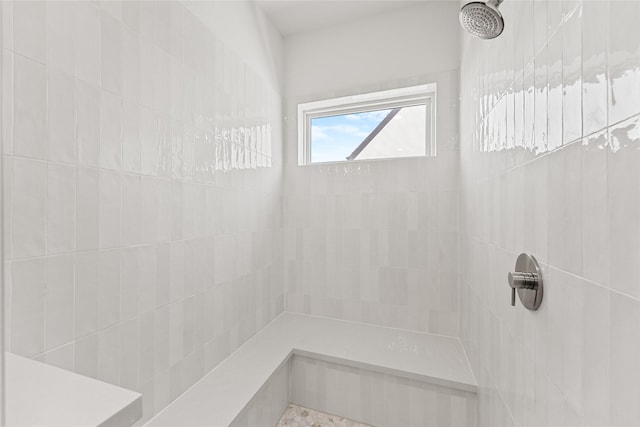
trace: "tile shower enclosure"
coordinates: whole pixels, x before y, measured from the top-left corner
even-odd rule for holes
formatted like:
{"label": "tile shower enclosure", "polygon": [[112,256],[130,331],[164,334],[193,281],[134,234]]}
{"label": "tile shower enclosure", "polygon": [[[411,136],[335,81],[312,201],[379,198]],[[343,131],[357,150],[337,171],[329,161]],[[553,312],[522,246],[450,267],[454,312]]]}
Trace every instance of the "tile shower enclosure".
{"label": "tile shower enclosure", "polygon": [[[640,1],[507,0],[500,6],[507,24],[503,36],[491,42],[472,39],[457,27],[458,2],[432,2],[334,27],[282,37],[254,6],[243,2],[182,3],[172,2],[2,2],[2,121],[6,350],[143,392],[147,420],[285,309],[456,336],[462,339],[479,383],[479,426],[578,425],[639,425],[640,335],[639,115],[640,81]],[[295,105],[300,102],[429,82],[438,82],[438,155],[433,158],[298,168],[296,164]],[[535,253],[545,269],[545,300],[537,313],[511,308],[505,276],[520,251]],[[386,56],[384,63],[373,61],[372,51]]]}

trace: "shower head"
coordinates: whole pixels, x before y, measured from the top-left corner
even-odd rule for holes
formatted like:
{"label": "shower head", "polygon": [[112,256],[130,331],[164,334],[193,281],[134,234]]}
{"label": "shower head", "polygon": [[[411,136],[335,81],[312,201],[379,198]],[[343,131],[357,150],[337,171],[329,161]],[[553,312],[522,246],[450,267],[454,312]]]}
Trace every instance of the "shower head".
{"label": "shower head", "polygon": [[498,9],[498,7],[502,0],[490,0],[486,2],[471,2],[464,5],[459,12],[459,16],[460,22],[463,28],[476,37],[484,39],[492,39],[497,37],[503,32],[504,26],[504,21],[502,15]]}

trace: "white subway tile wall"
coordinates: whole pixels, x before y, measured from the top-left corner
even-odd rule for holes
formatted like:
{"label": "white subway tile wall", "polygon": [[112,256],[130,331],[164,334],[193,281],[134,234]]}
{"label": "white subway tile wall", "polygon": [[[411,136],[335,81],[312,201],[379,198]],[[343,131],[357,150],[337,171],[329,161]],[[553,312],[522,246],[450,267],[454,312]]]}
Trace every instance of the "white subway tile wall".
{"label": "white subway tile wall", "polygon": [[145,420],[161,409],[283,310],[283,242],[281,181],[282,169],[279,157],[272,162],[272,150],[281,151],[281,105],[279,91],[231,50],[179,2],[46,2],[2,2],[4,187],[8,350],[144,393]]}
{"label": "white subway tile wall", "polygon": [[[300,98],[289,97],[286,104],[285,194],[284,198],[286,309],[290,311],[456,336],[458,332],[458,167],[459,161],[457,124],[458,108],[458,70],[454,70],[391,82],[373,87],[352,88],[347,92],[326,93]],[[297,166],[297,104],[305,102],[414,85],[424,83],[437,83],[437,155],[433,157],[324,164]]]}
{"label": "white subway tile wall", "polygon": [[[380,427],[414,426],[431,427],[471,427],[475,425],[476,415],[476,394],[382,373],[298,355],[294,355],[277,369],[230,425],[234,427],[252,427],[276,425],[288,406],[292,403]],[[187,414],[184,423],[189,424],[190,420]]]}
{"label": "white subway tile wall", "polygon": [[251,400],[232,422],[229,427],[245,427],[268,426],[275,426],[282,416],[291,400],[290,390],[291,376],[291,359],[277,369],[270,377],[262,388],[255,394]]}
{"label": "white subway tile wall", "polygon": [[476,415],[476,394],[373,371],[339,364],[302,356],[295,355],[290,362],[290,399],[293,403],[380,427],[414,426],[431,427],[471,427],[475,425]]}
{"label": "white subway tile wall", "polygon": [[[479,426],[639,426],[640,375],[638,338],[640,321],[640,176],[638,170],[640,148],[640,42],[636,24],[640,16],[640,2],[568,0],[562,1],[524,0],[505,2],[500,6],[506,22],[505,33],[493,41],[481,41],[465,35],[462,42],[461,89],[461,195],[460,199],[461,337],[479,382]],[[510,305],[506,273],[512,270],[519,252],[532,252],[542,264],[545,284],[543,304],[536,313]]]}

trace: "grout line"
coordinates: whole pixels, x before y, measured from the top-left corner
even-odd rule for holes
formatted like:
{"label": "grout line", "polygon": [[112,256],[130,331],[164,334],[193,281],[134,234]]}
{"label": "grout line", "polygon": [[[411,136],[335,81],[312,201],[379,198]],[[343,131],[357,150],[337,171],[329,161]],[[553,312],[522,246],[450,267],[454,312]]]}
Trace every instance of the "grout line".
{"label": "grout line", "polygon": [[[640,296],[636,296],[623,292],[604,284],[597,282],[591,280],[572,272],[570,272],[561,268],[548,263],[548,261],[540,263],[543,268],[546,267],[555,270],[579,280],[597,286],[606,290],[634,300],[640,303]],[[474,238],[469,239],[482,246],[488,246],[501,251],[511,253],[514,257],[519,254],[510,249],[492,243],[484,242]]]}
{"label": "grout line", "polygon": [[[77,166],[74,166],[74,173],[75,180],[74,185],[74,214],[73,237],[73,246],[74,250],[71,253],[73,257],[73,312],[72,331],[73,335],[72,344],[72,368],[74,372],[77,372],[76,359],[76,341],[77,343],[76,335],[77,325],[76,321],[77,305],[77,293],[78,295],[77,287],[76,260],[78,225],[78,176],[79,171]],[[77,136],[77,114],[74,114],[74,121],[75,133]],[[75,149],[76,157],[79,150],[76,142]]]}
{"label": "grout line", "polygon": [[[5,332],[10,326],[10,321],[4,308],[10,306],[10,299],[7,299],[7,284],[5,278],[5,271],[6,267],[4,262],[0,262],[0,350],[3,354],[0,354],[0,396],[0,426],[5,426],[6,416],[6,397],[5,364],[4,357],[7,345]],[[3,155],[0,159],[0,256],[4,259],[6,255],[7,242],[6,230],[11,227],[5,227],[5,197],[4,180],[6,164]],[[5,60],[2,46],[4,42],[2,35],[4,28],[0,29],[0,100],[5,101],[3,97],[5,79],[4,72],[4,64]],[[4,132],[6,124],[4,121],[4,115],[6,106],[0,101],[0,153],[4,153]],[[0,23],[4,23],[5,7],[14,7],[4,4],[0,4]]]}

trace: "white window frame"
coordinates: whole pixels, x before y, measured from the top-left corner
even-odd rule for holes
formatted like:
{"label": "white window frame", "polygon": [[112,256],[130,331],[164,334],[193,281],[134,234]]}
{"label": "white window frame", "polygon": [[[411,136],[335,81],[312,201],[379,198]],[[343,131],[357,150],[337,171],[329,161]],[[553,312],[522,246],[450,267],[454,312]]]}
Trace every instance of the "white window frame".
{"label": "white window frame", "polygon": [[402,107],[407,107],[419,105],[425,105],[427,110],[426,124],[425,157],[436,156],[436,83],[375,92],[330,99],[298,104],[298,165],[314,165],[330,163],[346,163],[377,160],[392,160],[404,157],[394,157],[375,159],[340,160],[329,162],[311,162],[311,120],[317,118],[340,115],[360,113]]}

